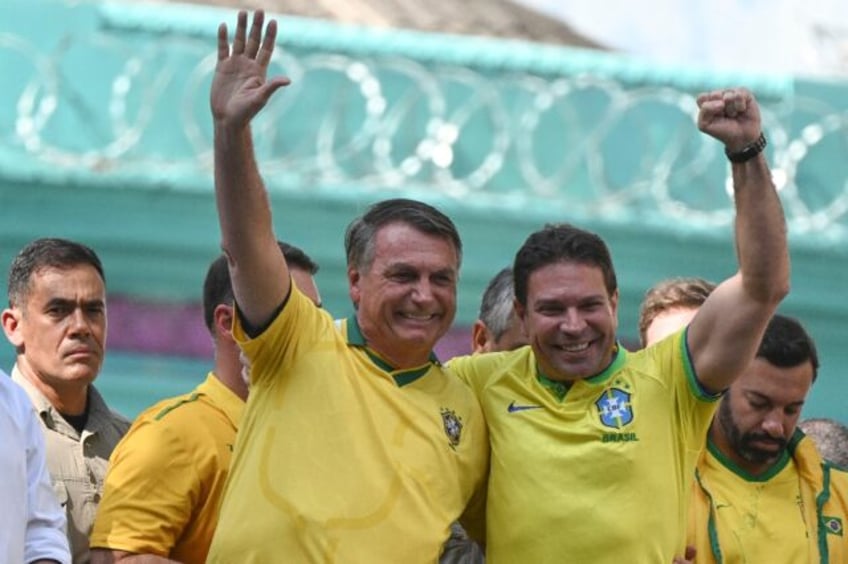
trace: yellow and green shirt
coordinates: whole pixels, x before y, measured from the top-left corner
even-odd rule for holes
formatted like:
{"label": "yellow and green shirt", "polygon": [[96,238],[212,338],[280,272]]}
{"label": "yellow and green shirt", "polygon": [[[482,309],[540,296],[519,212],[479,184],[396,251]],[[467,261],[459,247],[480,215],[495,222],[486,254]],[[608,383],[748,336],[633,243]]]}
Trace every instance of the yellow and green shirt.
{"label": "yellow and green shirt", "polygon": [[163,556],[186,564],[204,563],[214,533],[239,421],[245,403],[210,372],[205,381],[190,393],[161,401],[139,415],[127,434],[113,452],[105,480],[104,495],[99,507],[90,540],[91,547]]}
{"label": "yellow and green shirt", "polygon": [[683,331],[649,349],[631,353],[619,347],[612,363],[601,373],[568,386],[545,378],[539,371],[531,346],[509,352],[452,359],[449,368],[470,384],[481,403],[489,430],[491,453],[487,514],[487,563],[493,564],[573,562],[582,563],[647,563],[671,562],[673,557],[684,553],[686,505],[697,459],[715,408],[715,398],[704,393],[696,382]]}
{"label": "yellow and green shirt", "polygon": [[251,393],[239,433],[230,477],[209,559],[209,563],[326,562],[380,562],[393,563],[436,562],[452,525],[475,494],[482,489],[487,468],[488,444],[481,409],[466,385],[446,373],[435,359],[414,370],[394,370],[368,349],[353,317],[338,326],[294,287],[287,303],[269,327],[259,337],[249,340],[237,320],[233,332],[251,362]]}
{"label": "yellow and green shirt", "polygon": [[697,480],[694,485],[688,525],[688,543],[696,547],[696,562],[700,564],[787,563],[840,563],[848,561],[848,537],[843,529],[848,517],[848,472],[822,460],[811,441],[799,429],[793,437],[785,454],[768,472],[758,476],[750,475],[727,458],[711,443],[702,455],[697,467]]}

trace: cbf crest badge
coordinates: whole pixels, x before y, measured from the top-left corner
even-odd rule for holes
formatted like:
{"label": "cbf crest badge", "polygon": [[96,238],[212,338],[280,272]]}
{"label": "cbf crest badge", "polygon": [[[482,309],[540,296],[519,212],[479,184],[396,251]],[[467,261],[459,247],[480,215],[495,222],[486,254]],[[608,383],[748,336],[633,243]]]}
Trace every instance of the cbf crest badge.
{"label": "cbf crest badge", "polygon": [[445,432],[449,440],[450,447],[454,449],[459,443],[461,438],[461,434],[463,426],[461,418],[452,410],[445,408],[441,408],[441,414]]}
{"label": "cbf crest badge", "polygon": [[630,403],[631,394],[618,388],[613,387],[605,390],[602,395],[595,403],[599,413],[601,423],[608,427],[619,429],[630,423],[633,419],[633,414],[632,407]]}

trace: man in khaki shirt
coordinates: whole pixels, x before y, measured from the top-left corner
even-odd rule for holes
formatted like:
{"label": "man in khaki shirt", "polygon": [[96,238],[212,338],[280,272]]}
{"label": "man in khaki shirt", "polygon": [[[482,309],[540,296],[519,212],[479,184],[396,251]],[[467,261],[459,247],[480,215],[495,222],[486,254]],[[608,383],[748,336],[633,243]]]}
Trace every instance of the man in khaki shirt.
{"label": "man in khaki shirt", "polygon": [[85,245],[62,239],[38,239],[24,247],[13,261],[9,272],[8,297],[10,306],[2,312],[2,323],[5,334],[16,350],[16,363],[12,371],[12,378],[25,389],[35,408],[44,431],[47,450],[47,463],[57,497],[67,513],[68,535],[74,564],[89,563],[88,538],[100,498],[109,457],[114,448],[129,427],[129,421],[110,411],[92,383],[101,369],[104,354],[106,335],[106,291],[102,266],[96,254]]}

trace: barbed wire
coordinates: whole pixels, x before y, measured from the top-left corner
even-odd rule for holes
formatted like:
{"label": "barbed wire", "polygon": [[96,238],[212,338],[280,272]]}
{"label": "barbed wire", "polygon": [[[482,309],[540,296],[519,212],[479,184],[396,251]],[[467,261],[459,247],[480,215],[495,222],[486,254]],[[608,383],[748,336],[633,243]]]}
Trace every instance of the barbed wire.
{"label": "barbed wire", "polygon": [[[293,84],[274,98],[253,124],[257,150],[270,190],[308,190],[327,185],[351,185],[363,189],[436,191],[448,197],[512,205],[530,201],[557,202],[577,212],[599,217],[637,214],[688,225],[726,225],[733,217],[727,162],[718,143],[697,131],[695,94],[664,84],[623,82],[586,72],[562,77],[419,61],[403,56],[353,56],[340,52],[307,53],[296,49],[276,52],[269,72],[290,75]],[[97,174],[135,170],[161,179],[178,174],[210,175],[212,159],[208,93],[215,62],[214,45],[207,39],[174,34],[156,38],[105,32],[67,36],[49,53],[26,36],[0,32],[0,56],[9,103],[0,108],[0,151],[21,155],[51,169],[85,169]],[[848,210],[848,111],[808,95],[763,100],[763,116],[774,177],[794,231],[824,233],[835,239],[844,237]]]}

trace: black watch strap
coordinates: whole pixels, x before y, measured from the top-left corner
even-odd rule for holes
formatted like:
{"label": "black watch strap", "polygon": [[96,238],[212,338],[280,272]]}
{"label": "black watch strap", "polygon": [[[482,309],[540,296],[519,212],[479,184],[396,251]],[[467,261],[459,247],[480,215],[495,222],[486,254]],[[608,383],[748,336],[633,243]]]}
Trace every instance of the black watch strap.
{"label": "black watch strap", "polygon": [[738,151],[730,152],[725,148],[725,154],[730,161],[734,163],[742,163],[751,159],[763,151],[767,144],[766,138],[763,133],[760,133],[759,137],[753,142],[747,145]]}

